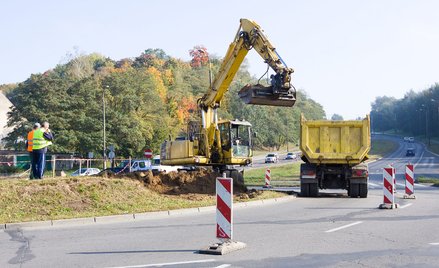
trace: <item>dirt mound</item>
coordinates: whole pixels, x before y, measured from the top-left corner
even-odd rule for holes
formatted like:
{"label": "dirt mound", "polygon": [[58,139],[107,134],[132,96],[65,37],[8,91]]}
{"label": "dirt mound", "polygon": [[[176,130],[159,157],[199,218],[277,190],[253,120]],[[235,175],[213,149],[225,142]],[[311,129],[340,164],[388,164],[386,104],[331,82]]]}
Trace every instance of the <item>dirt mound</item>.
{"label": "dirt mound", "polygon": [[[207,169],[202,169],[197,171],[185,172],[184,171],[176,172],[163,173],[156,175],[149,171],[145,172],[137,172],[121,175],[121,177],[126,177],[143,181],[146,186],[157,193],[178,195],[185,194],[206,194],[213,195],[215,194],[216,178],[221,176],[220,174]],[[246,193],[246,189],[244,186],[234,185],[234,194]]]}

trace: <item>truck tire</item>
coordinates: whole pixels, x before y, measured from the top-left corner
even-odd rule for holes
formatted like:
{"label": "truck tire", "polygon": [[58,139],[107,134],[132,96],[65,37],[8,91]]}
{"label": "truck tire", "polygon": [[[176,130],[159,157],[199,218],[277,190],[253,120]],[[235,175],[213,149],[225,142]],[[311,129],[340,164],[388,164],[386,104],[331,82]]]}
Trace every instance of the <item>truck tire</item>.
{"label": "truck tire", "polygon": [[309,186],[309,196],[312,197],[318,197],[319,190],[318,188],[318,184],[316,183],[310,183]]}
{"label": "truck tire", "polygon": [[301,183],[301,189],[300,196],[303,197],[308,197],[310,196],[309,189],[309,184],[307,183]]}
{"label": "truck tire", "polygon": [[359,184],[359,194],[360,198],[367,198],[368,192],[368,185],[366,184]]}
{"label": "truck tire", "polygon": [[360,187],[358,187],[362,184],[355,183],[351,183],[349,189],[349,196],[352,198],[357,198],[359,195]]}

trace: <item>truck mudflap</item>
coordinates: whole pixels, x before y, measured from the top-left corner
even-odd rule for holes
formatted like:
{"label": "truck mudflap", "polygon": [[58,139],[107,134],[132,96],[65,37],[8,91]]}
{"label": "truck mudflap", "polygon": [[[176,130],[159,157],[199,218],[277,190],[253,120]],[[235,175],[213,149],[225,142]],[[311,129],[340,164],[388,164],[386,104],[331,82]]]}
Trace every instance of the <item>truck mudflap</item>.
{"label": "truck mudflap", "polygon": [[357,177],[353,178],[349,178],[349,186],[348,193],[349,197],[354,198],[360,197],[361,198],[367,198],[368,192],[368,177]]}
{"label": "truck mudflap", "polygon": [[305,197],[317,197],[318,195],[319,189],[316,166],[311,164],[301,164],[300,175],[300,179],[301,191],[300,196]]}

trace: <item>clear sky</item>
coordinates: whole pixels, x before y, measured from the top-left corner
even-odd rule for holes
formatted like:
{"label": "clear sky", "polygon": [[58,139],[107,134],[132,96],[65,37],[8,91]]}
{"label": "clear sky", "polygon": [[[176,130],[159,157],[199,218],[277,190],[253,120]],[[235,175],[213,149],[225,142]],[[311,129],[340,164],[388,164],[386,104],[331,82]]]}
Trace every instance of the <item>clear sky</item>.
{"label": "clear sky", "polygon": [[[334,113],[341,114],[347,119],[363,116],[370,111],[370,103],[378,96],[384,95],[402,97],[409,89],[422,90],[439,81],[439,1],[429,0],[355,0],[249,1],[227,0],[223,1],[171,0],[154,1],[140,0],[117,1],[113,0],[37,1],[18,1],[5,1],[1,4],[0,29],[0,84],[23,81],[33,73],[43,72],[62,62],[66,54],[77,46],[79,51],[87,53],[97,52],[116,60],[127,57],[135,57],[148,48],[163,48],[168,55],[189,60],[188,50],[195,45],[204,45],[210,53],[222,57],[233,38],[242,17],[255,20],[265,31],[286,63],[295,70],[292,82],[298,90],[306,90],[308,95],[323,105],[329,117]],[[251,73],[259,77],[267,68],[253,50],[248,56]]]}

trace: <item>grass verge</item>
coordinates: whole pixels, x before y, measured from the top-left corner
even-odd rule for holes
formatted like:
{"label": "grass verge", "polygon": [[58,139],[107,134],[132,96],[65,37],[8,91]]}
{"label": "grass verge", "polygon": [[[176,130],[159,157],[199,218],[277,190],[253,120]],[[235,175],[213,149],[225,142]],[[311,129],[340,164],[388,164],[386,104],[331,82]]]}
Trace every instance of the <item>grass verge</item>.
{"label": "grass verge", "polygon": [[398,149],[398,143],[390,140],[385,140],[376,139],[372,140],[371,149],[369,153],[369,158],[372,159],[376,159],[381,158],[390,153]]}
{"label": "grass verge", "polygon": [[[0,202],[2,206],[0,213],[0,223],[7,223],[89,217],[157,211],[207,206],[215,204],[215,196],[207,194],[181,194],[177,195],[167,194],[160,194],[151,190],[142,182],[138,180],[117,178],[111,179],[96,177],[86,178],[63,178],[47,179],[39,181],[19,180],[0,180]],[[285,196],[285,194],[273,192],[262,192],[248,196],[235,196],[235,201],[247,201]]]}
{"label": "grass verge", "polygon": [[[271,180],[272,184],[277,186],[286,185],[299,185],[300,166],[301,162],[292,162],[287,164],[278,166],[274,166],[270,167],[271,173]],[[247,170],[246,170],[244,174],[244,178],[246,185],[265,185],[265,174],[266,168],[256,168]]]}
{"label": "grass verge", "polygon": [[430,183],[433,185],[431,186],[439,187],[439,179],[435,178],[432,178],[420,176],[420,177],[417,178],[417,181],[420,183]]}

